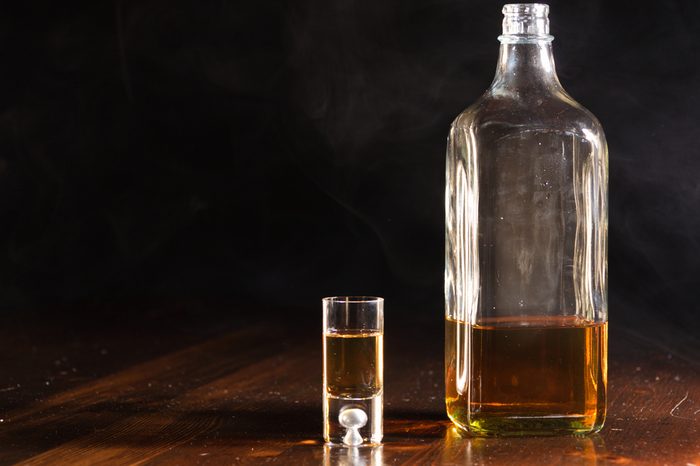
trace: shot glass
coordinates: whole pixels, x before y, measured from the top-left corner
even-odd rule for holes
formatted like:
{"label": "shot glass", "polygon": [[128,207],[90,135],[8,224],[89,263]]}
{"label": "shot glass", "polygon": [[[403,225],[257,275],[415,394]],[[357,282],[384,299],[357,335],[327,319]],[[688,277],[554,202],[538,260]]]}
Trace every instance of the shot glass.
{"label": "shot glass", "polygon": [[383,412],[383,297],[340,296],[323,298],[323,401],[324,439],[327,443],[354,446],[366,444],[379,444],[383,436],[382,422]]}

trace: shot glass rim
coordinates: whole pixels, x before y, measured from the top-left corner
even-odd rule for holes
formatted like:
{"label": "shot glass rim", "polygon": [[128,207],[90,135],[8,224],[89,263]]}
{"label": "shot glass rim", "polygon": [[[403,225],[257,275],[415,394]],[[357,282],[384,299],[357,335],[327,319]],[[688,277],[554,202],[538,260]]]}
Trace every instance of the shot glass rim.
{"label": "shot glass rim", "polygon": [[339,303],[353,304],[374,303],[380,303],[384,301],[384,298],[379,296],[351,295],[341,295],[337,296],[331,296],[322,298],[322,301],[332,303],[334,302]]}

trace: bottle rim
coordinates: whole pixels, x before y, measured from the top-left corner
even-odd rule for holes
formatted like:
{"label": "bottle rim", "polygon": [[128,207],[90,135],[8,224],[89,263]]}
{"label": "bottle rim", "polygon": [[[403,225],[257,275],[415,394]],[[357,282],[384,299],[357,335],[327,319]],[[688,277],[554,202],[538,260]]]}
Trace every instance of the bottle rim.
{"label": "bottle rim", "polygon": [[553,36],[549,34],[549,5],[542,3],[514,3],[504,5],[502,9],[503,16],[503,31],[499,39],[502,43],[510,44],[513,43],[535,43],[550,42],[553,40]]}
{"label": "bottle rim", "polygon": [[535,17],[542,17],[547,18],[549,13],[549,5],[542,3],[513,3],[503,5],[502,13],[505,15],[517,15]]}

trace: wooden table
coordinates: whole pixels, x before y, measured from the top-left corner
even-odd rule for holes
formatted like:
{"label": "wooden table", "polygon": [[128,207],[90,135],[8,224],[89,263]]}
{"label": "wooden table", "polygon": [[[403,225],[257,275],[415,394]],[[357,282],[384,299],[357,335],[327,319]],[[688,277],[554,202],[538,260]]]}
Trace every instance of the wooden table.
{"label": "wooden table", "polygon": [[585,437],[486,439],[462,437],[445,418],[443,400],[442,330],[438,312],[434,320],[400,325],[386,318],[385,445],[374,449],[350,450],[324,447],[321,441],[321,371],[319,322],[289,323],[242,322],[195,312],[155,311],[130,320],[120,318],[118,311],[84,325],[36,317],[24,320],[16,316],[3,324],[0,390],[0,464],[284,464],[563,464],[567,465],[630,464],[700,464],[700,343],[693,333],[658,322],[641,323],[637,329],[613,322],[610,331],[609,418],[601,434]]}

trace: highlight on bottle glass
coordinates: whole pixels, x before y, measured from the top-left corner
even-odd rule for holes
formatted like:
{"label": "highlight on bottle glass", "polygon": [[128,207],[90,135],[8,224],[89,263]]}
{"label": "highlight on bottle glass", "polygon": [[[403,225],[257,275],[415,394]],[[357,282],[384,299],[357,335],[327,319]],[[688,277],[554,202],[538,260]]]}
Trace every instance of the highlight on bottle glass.
{"label": "highlight on bottle glass", "polygon": [[323,402],[324,440],[329,443],[350,446],[378,444],[382,441],[383,391],[383,298],[364,296],[339,296],[323,298]]}

